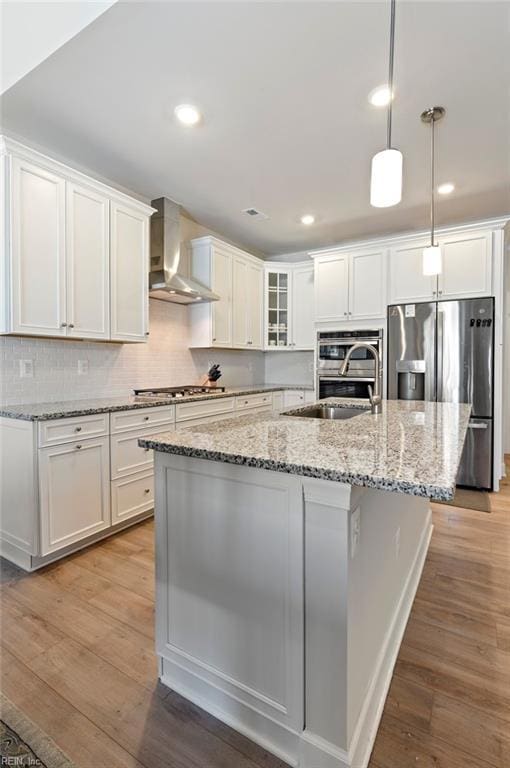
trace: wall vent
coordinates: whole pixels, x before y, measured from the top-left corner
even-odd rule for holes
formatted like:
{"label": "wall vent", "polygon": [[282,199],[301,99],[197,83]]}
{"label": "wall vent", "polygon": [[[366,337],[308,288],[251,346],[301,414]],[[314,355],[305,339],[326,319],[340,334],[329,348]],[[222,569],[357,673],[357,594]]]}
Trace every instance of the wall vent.
{"label": "wall vent", "polygon": [[269,218],[268,215],[252,207],[245,209],[242,212],[243,214],[248,216],[252,218],[263,219],[267,220]]}

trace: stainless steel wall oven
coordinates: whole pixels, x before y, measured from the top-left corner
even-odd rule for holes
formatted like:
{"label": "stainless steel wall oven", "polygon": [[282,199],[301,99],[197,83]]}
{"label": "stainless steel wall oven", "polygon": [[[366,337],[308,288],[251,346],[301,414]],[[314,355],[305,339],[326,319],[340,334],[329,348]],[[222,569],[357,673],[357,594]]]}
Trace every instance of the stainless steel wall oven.
{"label": "stainless steel wall oven", "polygon": [[[317,385],[316,390],[319,398],[332,397],[359,398],[368,399],[368,385],[374,388],[375,380],[375,360],[369,351],[365,349],[356,350],[351,357],[346,377],[340,376],[340,368],[350,347],[361,341],[371,344],[378,350],[381,362],[383,358],[383,332],[381,328],[376,330],[338,331],[320,331],[317,336]],[[383,374],[381,369],[380,384],[381,386]]]}

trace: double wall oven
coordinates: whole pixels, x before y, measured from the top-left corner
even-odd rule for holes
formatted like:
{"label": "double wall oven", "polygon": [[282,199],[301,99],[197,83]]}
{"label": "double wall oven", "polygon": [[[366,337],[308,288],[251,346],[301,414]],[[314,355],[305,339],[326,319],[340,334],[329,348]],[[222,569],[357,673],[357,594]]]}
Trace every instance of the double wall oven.
{"label": "double wall oven", "polygon": [[383,351],[382,345],[383,337],[382,329],[375,330],[339,331],[322,331],[317,334],[317,394],[319,398],[334,397],[357,398],[369,399],[368,386],[375,386],[375,362],[373,356],[369,350],[363,348],[354,351],[350,360],[346,376],[340,376],[340,369],[350,347],[359,342],[369,343],[378,350],[381,362],[380,383],[380,392],[382,389],[383,373],[382,369]]}

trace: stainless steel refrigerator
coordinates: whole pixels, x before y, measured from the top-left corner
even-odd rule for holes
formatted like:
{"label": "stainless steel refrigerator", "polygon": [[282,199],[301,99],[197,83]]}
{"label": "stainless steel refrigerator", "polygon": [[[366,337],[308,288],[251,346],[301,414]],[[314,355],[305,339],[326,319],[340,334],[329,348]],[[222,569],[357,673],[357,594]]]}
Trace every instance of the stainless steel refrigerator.
{"label": "stainless steel refrigerator", "polygon": [[494,336],[494,298],[395,305],[388,307],[388,348],[387,363],[389,399],[427,400],[443,402],[459,402],[472,403],[472,412],[457,481],[457,485],[491,490],[493,486],[493,396]]}

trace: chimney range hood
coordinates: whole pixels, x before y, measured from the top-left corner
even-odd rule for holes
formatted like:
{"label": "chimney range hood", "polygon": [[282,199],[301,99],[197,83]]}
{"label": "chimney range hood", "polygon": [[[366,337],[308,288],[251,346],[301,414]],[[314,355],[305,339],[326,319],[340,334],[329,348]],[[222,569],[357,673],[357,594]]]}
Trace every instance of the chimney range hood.
{"label": "chimney range hood", "polygon": [[149,297],[170,302],[182,304],[192,304],[196,302],[209,302],[219,300],[220,297],[200,282],[186,275],[182,269],[180,250],[180,206],[172,200],[162,197],[150,202],[156,211],[151,218],[150,229],[150,252]]}

